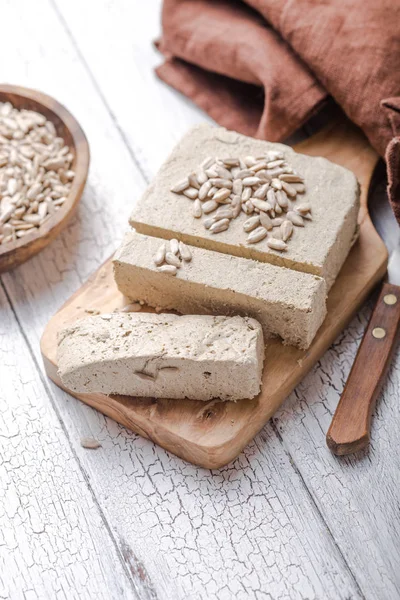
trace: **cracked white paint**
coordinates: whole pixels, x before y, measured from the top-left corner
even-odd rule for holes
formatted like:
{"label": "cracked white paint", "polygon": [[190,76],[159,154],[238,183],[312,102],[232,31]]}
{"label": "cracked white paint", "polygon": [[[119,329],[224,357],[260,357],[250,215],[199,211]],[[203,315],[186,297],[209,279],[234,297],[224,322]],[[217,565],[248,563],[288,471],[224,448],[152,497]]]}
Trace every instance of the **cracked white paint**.
{"label": "cracked white paint", "polygon": [[119,556],[89,490],[66,437],[52,408],[35,364],[26,346],[2,289],[0,289],[0,553],[0,597],[15,600],[26,598],[104,599],[137,598],[130,579],[119,560]]}
{"label": "cracked white paint", "polygon": [[[395,566],[400,528],[396,509],[398,480],[389,451],[396,446],[396,424],[387,417],[393,413],[398,381],[385,393],[378,431],[375,421],[373,449],[367,461],[341,461],[330,456],[323,438],[354,354],[363,324],[356,320],[294,393],[277,416],[278,436],[270,423],[235,462],[217,473],[190,466],[49,385],[50,395],[60,415],[82,469],[81,479],[87,478],[120,552],[106,563],[121,586],[136,590],[140,598],[164,600],[253,598],[330,600],[365,598],[386,600],[394,598],[399,579]],[[3,280],[33,353],[39,359],[39,335],[50,316],[114,248],[123,233],[126,218],[145,183],[97,89],[98,85],[143,171],[150,178],[174,143],[190,124],[204,120],[203,115],[156,79],[150,69],[159,59],[149,44],[158,32],[157,2],[99,0],[94,5],[76,0],[57,0],[58,15],[46,0],[40,0],[40,19],[36,3],[7,1],[1,10],[8,23],[0,38],[0,50],[4,54],[12,43],[15,50],[11,59],[2,63],[4,80],[43,89],[65,103],[82,123],[91,144],[92,162],[89,181],[77,219],[51,246]],[[82,436],[97,438],[103,446],[94,452],[83,449],[79,441]],[[62,478],[62,485],[86,495],[75,483],[77,466]],[[43,524],[40,511],[32,504],[31,526],[40,531]],[[41,383],[33,367],[23,374],[28,386]],[[77,583],[69,579],[63,591],[66,598],[73,598]],[[99,564],[99,543],[83,564]],[[75,539],[67,539],[60,553],[75,552]],[[82,54],[96,81],[95,86],[77,51]],[[30,576],[27,564],[23,563],[22,577]],[[16,490],[9,511],[20,498]],[[119,573],[128,573],[129,581],[125,584]],[[387,558],[386,546],[394,554]],[[41,597],[54,598],[46,591]]]}

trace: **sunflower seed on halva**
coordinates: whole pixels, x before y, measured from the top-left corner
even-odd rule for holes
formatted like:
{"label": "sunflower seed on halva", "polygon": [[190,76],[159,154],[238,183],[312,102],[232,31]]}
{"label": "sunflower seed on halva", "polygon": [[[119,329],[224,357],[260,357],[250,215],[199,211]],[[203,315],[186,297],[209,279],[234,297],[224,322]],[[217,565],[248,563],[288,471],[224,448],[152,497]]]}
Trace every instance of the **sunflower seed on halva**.
{"label": "sunflower seed on halva", "polygon": [[181,264],[181,263],[177,255],[171,252],[166,252],[165,258],[165,262],[169,265],[171,265],[177,268],[180,268]]}
{"label": "sunflower seed on halva", "polygon": [[177,273],[177,269],[175,266],[167,264],[168,265],[163,265],[158,267],[158,271],[168,274],[172,275],[176,275]]}
{"label": "sunflower seed on halva", "polygon": [[293,232],[293,224],[290,220],[285,220],[280,226],[280,231],[282,236],[282,240],[285,242],[290,238]]}
{"label": "sunflower seed on halva", "polygon": [[158,249],[156,253],[153,258],[153,263],[154,261],[155,265],[159,266],[163,263],[165,259],[166,249],[166,244],[162,243]]}
{"label": "sunflower seed on halva", "polygon": [[247,243],[257,243],[264,239],[268,234],[267,230],[264,227],[260,226],[251,232],[247,238]]}
{"label": "sunflower seed on halva", "polygon": [[200,201],[200,199],[196,199],[193,204],[192,213],[193,217],[196,218],[200,218],[202,215],[202,205]]}
{"label": "sunflower seed on halva", "polygon": [[230,189],[225,188],[221,188],[219,191],[214,194],[213,199],[216,202],[225,204],[229,202],[229,197],[231,193]]}
{"label": "sunflower seed on halva", "polygon": [[244,222],[243,227],[244,231],[247,233],[251,231],[257,227],[260,223],[260,219],[259,216],[253,216],[255,217],[251,217]]}
{"label": "sunflower seed on halva", "polygon": [[185,262],[190,262],[192,259],[192,254],[188,246],[182,242],[180,240],[179,245],[179,251],[182,258]]}
{"label": "sunflower seed on halva", "polygon": [[191,173],[189,176],[189,182],[190,186],[198,190],[200,189],[200,184],[198,181],[195,173]]}
{"label": "sunflower seed on halva", "polygon": [[296,189],[287,182],[283,180],[282,181],[282,185],[283,189],[289,197],[294,198],[296,197],[297,193]]}
{"label": "sunflower seed on halva", "polygon": [[215,216],[219,219],[227,218],[229,219],[233,219],[234,217],[233,211],[230,205],[221,205],[217,210],[215,214]]}
{"label": "sunflower seed on halva", "polygon": [[266,212],[271,211],[272,207],[269,203],[269,202],[255,198],[252,198],[251,201],[254,207],[260,210],[261,211]]}
{"label": "sunflower seed on halva", "polygon": [[189,187],[189,179],[190,178],[186,177],[185,178],[176,183],[170,190],[172,192],[176,193],[180,193],[182,192]]}
{"label": "sunflower seed on halva", "polygon": [[301,215],[309,213],[311,210],[311,205],[307,202],[306,202],[296,205],[295,209],[297,213],[298,211]]}
{"label": "sunflower seed on halva", "polygon": [[202,206],[203,213],[208,214],[212,212],[218,208],[218,203],[213,199],[209,199],[211,200],[206,201]]}
{"label": "sunflower seed on halva", "polygon": [[228,229],[230,223],[229,219],[221,219],[212,224],[209,230],[213,234],[222,232]]}
{"label": "sunflower seed on halva", "polygon": [[262,226],[266,228],[267,230],[271,230],[273,227],[272,221],[268,214],[264,212],[260,212],[259,217],[260,222]]}
{"label": "sunflower seed on halva", "polygon": [[179,253],[179,244],[177,239],[173,238],[170,241],[169,246],[170,244],[170,250],[174,255],[178,255]]}
{"label": "sunflower seed on halva", "polygon": [[202,201],[203,199],[204,201],[206,197],[212,186],[212,184],[209,180],[202,184],[198,193],[198,199]]}
{"label": "sunflower seed on halva", "polygon": [[199,190],[194,187],[189,187],[183,191],[183,194],[189,198],[193,200],[197,198]]}
{"label": "sunflower seed on halva", "polygon": [[296,212],[294,211],[288,211],[286,214],[286,218],[290,221],[295,225],[300,227],[304,227],[304,222],[303,217]]}
{"label": "sunflower seed on halva", "polygon": [[268,238],[267,243],[268,246],[272,249],[281,251],[286,250],[287,250],[287,244],[282,240],[277,239],[273,238]]}

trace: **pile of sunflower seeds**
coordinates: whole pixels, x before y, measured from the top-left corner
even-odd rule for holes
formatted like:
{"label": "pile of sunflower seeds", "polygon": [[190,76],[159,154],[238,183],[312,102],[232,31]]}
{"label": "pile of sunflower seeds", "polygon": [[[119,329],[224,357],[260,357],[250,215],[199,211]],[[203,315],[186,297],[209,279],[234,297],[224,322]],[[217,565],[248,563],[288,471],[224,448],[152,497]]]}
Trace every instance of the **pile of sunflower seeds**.
{"label": "pile of sunflower seeds", "polygon": [[161,244],[153,258],[154,264],[158,267],[158,271],[171,275],[176,275],[178,270],[182,266],[183,262],[190,262],[192,259],[192,255],[190,249],[184,243],[173,238],[168,242],[170,243],[165,242]]}
{"label": "pile of sunflower seeds", "polygon": [[0,245],[13,242],[44,224],[64,203],[68,195],[75,173],[70,169],[74,156],[62,138],[57,136],[54,125],[41,114],[30,110],[18,110],[8,103],[0,103]]}
{"label": "pile of sunflower seeds", "polygon": [[231,222],[243,212],[249,217],[243,224],[244,232],[248,234],[247,243],[256,244],[265,239],[268,246],[274,250],[283,251],[287,249],[287,242],[292,235],[295,227],[304,227],[304,219],[311,220],[311,208],[308,202],[295,203],[297,195],[305,192],[304,180],[286,161],[283,153],[278,151],[270,151],[261,156],[249,156],[242,158],[221,158],[208,157],[201,164],[197,171],[190,174],[171,188],[172,192],[184,195],[193,201],[192,216],[198,219],[204,217],[203,224],[213,235],[227,230]]}

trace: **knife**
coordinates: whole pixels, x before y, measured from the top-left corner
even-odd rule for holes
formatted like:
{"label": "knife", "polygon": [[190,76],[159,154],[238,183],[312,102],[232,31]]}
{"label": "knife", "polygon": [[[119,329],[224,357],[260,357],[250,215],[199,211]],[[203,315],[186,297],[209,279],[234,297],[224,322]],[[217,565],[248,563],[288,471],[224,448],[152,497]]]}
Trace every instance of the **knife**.
{"label": "knife", "polygon": [[366,448],[369,444],[371,415],[386,375],[396,343],[400,327],[400,229],[385,194],[370,194],[368,206],[371,219],[378,233],[386,245],[389,255],[387,274],[388,278],[383,284],[369,323],[364,335],[349,376],[326,437],[328,447],[337,455],[347,455]]}

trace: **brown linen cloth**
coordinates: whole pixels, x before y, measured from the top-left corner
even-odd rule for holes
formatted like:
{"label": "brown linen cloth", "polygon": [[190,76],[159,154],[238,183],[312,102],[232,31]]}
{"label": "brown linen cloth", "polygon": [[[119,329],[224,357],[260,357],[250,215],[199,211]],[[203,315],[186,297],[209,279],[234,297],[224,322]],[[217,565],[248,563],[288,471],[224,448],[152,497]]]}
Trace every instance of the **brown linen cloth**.
{"label": "brown linen cloth", "polygon": [[333,0],[329,2],[318,0],[246,0],[246,3],[232,0],[164,0],[163,17],[163,35],[158,47],[165,56],[165,63],[157,69],[159,77],[189,97],[220,124],[246,134],[275,141],[285,138],[306,121],[321,105],[330,94],[352,121],[362,128],[373,146],[381,156],[386,156],[389,183],[388,191],[396,217],[400,223],[400,0]]}

